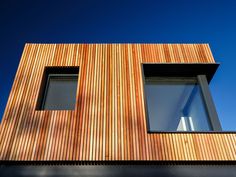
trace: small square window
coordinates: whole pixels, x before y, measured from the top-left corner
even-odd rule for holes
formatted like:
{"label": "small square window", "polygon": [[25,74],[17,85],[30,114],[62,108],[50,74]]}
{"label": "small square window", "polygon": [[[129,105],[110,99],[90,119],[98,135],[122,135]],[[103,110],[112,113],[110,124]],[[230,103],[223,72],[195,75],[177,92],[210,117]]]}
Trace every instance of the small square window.
{"label": "small square window", "polygon": [[39,96],[38,103],[38,110],[74,110],[75,106],[76,99],[76,95],[78,76],[78,69],[76,69],[72,67],[70,71],[70,67],[62,68],[59,67],[55,68],[49,68],[51,67],[45,69],[44,77],[43,80],[41,88],[41,92]]}

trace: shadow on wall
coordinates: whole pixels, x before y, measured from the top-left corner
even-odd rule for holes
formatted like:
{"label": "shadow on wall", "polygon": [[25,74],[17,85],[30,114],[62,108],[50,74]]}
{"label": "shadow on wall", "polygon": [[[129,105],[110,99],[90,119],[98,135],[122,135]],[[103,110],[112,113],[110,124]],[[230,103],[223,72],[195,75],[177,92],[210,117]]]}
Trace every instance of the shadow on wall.
{"label": "shadow on wall", "polygon": [[[56,146],[60,148],[62,136],[65,130],[69,123],[62,119],[63,115],[65,115],[64,111],[35,111],[35,108],[28,104],[22,103],[23,101],[15,107],[11,106],[9,113],[5,119],[2,123],[3,132],[1,142],[1,160],[42,160],[51,155],[51,156],[56,157],[60,153],[60,149],[55,150]],[[47,146],[49,146],[49,142],[51,143],[50,151],[47,151]],[[67,117],[72,116],[69,113]],[[59,120],[54,121],[56,117]],[[47,141],[49,139],[50,137],[50,141]]]}
{"label": "shadow on wall", "polygon": [[[22,99],[22,100],[19,104],[15,106],[11,106],[9,110],[9,114],[5,116],[5,118],[2,122],[2,142],[4,146],[2,146],[2,159],[5,160],[18,160],[23,159],[28,156],[28,158],[31,158],[32,150],[33,146],[35,145],[36,141],[35,142],[37,132],[36,129],[40,124],[40,118],[39,114],[33,112],[32,108],[29,104],[21,103],[25,100]],[[26,155],[26,149],[28,153]]]}
{"label": "shadow on wall", "polygon": [[[1,125],[3,129],[0,145],[1,149],[1,160],[48,160],[46,159],[55,160],[64,160],[68,159],[68,156],[72,157],[72,159],[79,158],[75,156],[79,150],[78,144],[80,132],[77,128],[81,119],[77,119],[80,114],[80,109],[73,111],[69,110],[53,111],[36,111],[34,107],[22,99],[18,105],[11,106],[9,110],[9,114],[4,117],[6,118],[2,121]],[[91,97],[84,97],[83,95],[83,100],[91,101]],[[72,124],[76,126],[72,132]]]}

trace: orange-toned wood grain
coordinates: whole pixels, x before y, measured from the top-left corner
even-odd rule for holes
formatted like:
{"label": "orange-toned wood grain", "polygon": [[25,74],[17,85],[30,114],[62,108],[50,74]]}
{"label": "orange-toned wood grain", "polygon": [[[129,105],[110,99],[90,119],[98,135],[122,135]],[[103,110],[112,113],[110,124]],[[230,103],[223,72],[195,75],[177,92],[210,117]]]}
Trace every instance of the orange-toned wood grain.
{"label": "orange-toned wood grain", "polygon": [[[147,134],[141,64],[147,62],[152,63],[215,63],[208,44],[26,44],[22,56],[9,97],[3,118],[0,127],[0,160],[76,160],[80,161],[127,160],[236,160],[236,133],[165,133]],[[80,66],[78,81],[77,93],[75,110],[66,111],[43,111],[35,110],[43,73],[45,66]]]}

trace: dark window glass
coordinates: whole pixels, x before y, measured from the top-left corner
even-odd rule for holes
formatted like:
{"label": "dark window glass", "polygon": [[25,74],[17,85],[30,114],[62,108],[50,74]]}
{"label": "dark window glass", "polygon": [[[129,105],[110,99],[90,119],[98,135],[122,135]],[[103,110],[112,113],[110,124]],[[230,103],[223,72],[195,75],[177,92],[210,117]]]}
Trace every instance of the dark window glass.
{"label": "dark window glass", "polygon": [[45,110],[73,110],[75,106],[77,85],[78,75],[76,74],[48,74],[47,81],[42,104],[42,109]]}
{"label": "dark window glass", "polygon": [[160,131],[208,131],[212,129],[206,109],[204,101],[202,96],[201,89],[198,83],[196,78],[185,78],[177,77],[179,78],[171,77],[145,77],[145,88],[147,104],[148,117],[149,129],[151,132]]}

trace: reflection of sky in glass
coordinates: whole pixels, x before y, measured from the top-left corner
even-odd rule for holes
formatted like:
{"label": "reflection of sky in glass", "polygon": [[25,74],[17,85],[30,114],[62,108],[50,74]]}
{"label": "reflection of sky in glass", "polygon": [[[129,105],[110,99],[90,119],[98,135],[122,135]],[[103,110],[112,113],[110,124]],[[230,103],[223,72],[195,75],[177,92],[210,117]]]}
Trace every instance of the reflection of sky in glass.
{"label": "reflection of sky in glass", "polygon": [[204,103],[201,96],[200,87],[196,84],[194,80],[190,81],[183,81],[172,79],[168,79],[168,81],[160,81],[152,79],[153,80],[146,80],[145,90],[146,94],[150,130],[153,131],[204,131],[211,130],[208,120],[208,116],[206,112]]}

